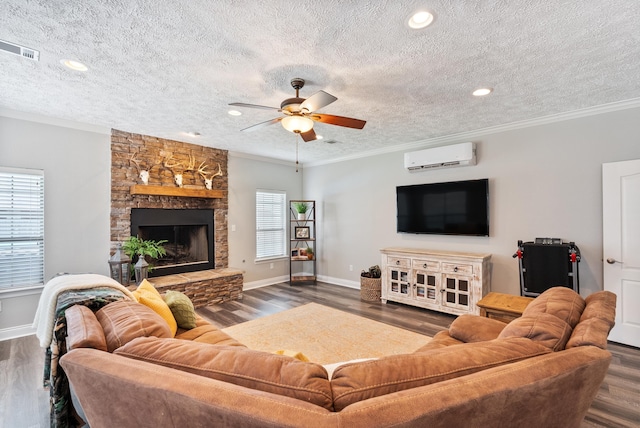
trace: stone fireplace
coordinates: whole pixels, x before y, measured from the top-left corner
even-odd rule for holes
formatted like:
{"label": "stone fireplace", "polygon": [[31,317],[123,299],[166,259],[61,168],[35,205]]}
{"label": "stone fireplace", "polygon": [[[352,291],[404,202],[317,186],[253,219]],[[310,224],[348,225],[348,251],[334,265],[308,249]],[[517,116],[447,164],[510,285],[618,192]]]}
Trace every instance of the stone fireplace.
{"label": "stone fireplace", "polygon": [[[158,288],[168,288],[184,292],[189,295],[196,306],[242,297],[242,272],[230,269],[228,265],[228,232],[227,228],[228,200],[227,151],[223,150],[116,130],[111,131],[111,254],[115,250],[116,244],[124,242],[131,235],[156,240],[165,239],[169,241],[166,249],[169,256],[159,261],[153,272],[153,284]],[[204,164],[210,178],[214,171],[212,190],[205,189],[204,175],[198,172]],[[161,219],[142,220],[144,224],[139,222],[139,215],[152,212],[161,214]],[[148,185],[142,184],[141,170],[148,172]],[[183,186],[177,187],[175,177],[180,173]]]}

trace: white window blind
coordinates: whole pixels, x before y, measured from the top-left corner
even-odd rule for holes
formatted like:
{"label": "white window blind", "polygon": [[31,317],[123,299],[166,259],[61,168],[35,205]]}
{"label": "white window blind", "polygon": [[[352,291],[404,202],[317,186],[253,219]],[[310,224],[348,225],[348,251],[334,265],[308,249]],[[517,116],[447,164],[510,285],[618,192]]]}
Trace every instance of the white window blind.
{"label": "white window blind", "polygon": [[286,256],[286,192],[258,190],[256,193],[256,259],[264,259],[282,257]]}
{"label": "white window blind", "polygon": [[0,168],[0,291],[12,288],[21,288],[42,285],[44,281],[44,176],[43,171],[6,168]]}

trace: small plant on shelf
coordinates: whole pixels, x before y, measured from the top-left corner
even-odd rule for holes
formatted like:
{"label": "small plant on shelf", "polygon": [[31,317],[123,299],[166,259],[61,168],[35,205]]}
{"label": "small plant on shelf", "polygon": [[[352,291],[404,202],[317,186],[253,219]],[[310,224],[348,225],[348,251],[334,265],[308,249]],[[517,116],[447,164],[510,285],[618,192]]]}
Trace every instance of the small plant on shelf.
{"label": "small plant on shelf", "polygon": [[305,214],[307,211],[309,207],[307,203],[305,202],[293,202],[293,206],[297,213],[300,214]]}
{"label": "small plant on shelf", "polygon": [[309,260],[313,260],[314,256],[314,251],[312,247],[307,247],[306,250],[307,257]]}

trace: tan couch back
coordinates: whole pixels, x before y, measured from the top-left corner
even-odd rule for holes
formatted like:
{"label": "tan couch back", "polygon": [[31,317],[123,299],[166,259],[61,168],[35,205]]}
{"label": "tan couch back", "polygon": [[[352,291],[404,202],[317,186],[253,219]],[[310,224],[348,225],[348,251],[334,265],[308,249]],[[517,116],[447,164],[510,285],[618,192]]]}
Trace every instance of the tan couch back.
{"label": "tan couch back", "polygon": [[[103,338],[82,339],[74,338],[73,343],[101,349],[106,338],[109,350],[114,349],[114,333],[117,338],[116,355],[103,354],[117,365],[140,364],[150,370],[176,374],[147,364],[160,365],[201,376],[193,379],[198,386],[207,377],[224,384],[224,390],[235,387],[252,396],[266,394],[278,403],[275,408],[280,412],[296,414],[289,406],[298,406],[303,415],[326,418],[327,426],[337,422],[324,412],[335,411],[350,419],[353,408],[383,405],[388,401],[416,394],[431,385],[445,386],[463,379],[466,390],[468,380],[489,375],[503,377],[507,367],[520,366],[520,361],[525,359],[532,364],[542,360],[559,365],[553,370],[582,370],[590,376],[604,376],[609,354],[594,351],[590,345],[605,349],[607,336],[615,318],[615,295],[607,292],[595,293],[584,300],[570,289],[560,287],[546,291],[528,307],[522,317],[507,324],[475,316],[461,316],[454,321],[449,331],[438,335],[432,348],[425,347],[413,354],[392,356],[376,360],[343,365],[337,368],[331,382],[322,366],[262,352],[249,350],[211,325],[206,332],[223,344],[231,343],[234,347],[204,345],[155,336],[153,323],[159,321],[147,313],[133,324],[140,324],[140,331],[129,331],[132,322],[112,322],[120,314],[138,310],[135,303],[105,305],[108,321],[103,321],[104,315],[98,315],[98,321],[92,320],[90,311],[79,309],[71,314],[72,321],[82,327],[76,330],[100,337],[95,331],[101,324],[105,333]],[[598,361],[581,368],[568,366],[562,355],[593,356]],[[597,390],[596,386],[578,394],[585,413]],[[523,378],[512,378],[505,384],[534,393],[530,386],[522,383]],[[499,396],[505,392],[486,384],[481,388]],[[180,334],[195,341],[202,336],[190,330]],[[74,367],[83,374],[87,360],[77,356],[81,359]],[[126,327],[125,340],[113,332],[120,325]],[[468,336],[474,343],[463,344],[459,336]],[[557,360],[547,355],[564,349]],[[224,419],[236,414],[234,410],[226,409]],[[271,408],[267,413],[266,420],[276,419]],[[223,406],[205,399],[204,406]],[[565,387],[555,383],[560,398]],[[288,422],[297,427],[305,418],[298,420]],[[474,328],[487,324],[479,334]],[[421,410],[419,419],[429,418]],[[84,381],[80,378],[71,378],[73,383]],[[474,400],[486,400],[481,393]],[[128,362],[123,356],[141,361]],[[451,407],[440,400],[440,406]],[[86,355],[74,352],[68,355]]]}
{"label": "tan couch back", "polygon": [[149,426],[163,428],[188,426],[245,427],[348,427],[352,428],[403,427],[451,428],[455,426],[496,428],[501,427],[538,428],[542,426],[579,427],[606,373],[610,360],[609,352],[591,346],[581,346],[561,352],[554,352],[507,365],[492,368],[466,376],[356,402],[338,413],[292,398],[255,390],[145,362],[135,360],[92,349],[78,349],[71,351],[62,358],[61,363],[72,382],[92,428]]}

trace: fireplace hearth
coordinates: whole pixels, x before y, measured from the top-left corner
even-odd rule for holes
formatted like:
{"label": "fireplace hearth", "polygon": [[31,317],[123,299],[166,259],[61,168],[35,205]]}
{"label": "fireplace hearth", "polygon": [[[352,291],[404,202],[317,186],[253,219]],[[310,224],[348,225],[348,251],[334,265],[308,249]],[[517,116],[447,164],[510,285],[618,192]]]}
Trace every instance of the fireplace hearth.
{"label": "fireplace hearth", "polygon": [[148,208],[131,208],[131,234],[142,239],[158,241],[167,240],[163,245],[168,254],[155,262],[153,270],[149,273],[149,277],[157,277],[172,274],[212,269],[215,267],[214,254],[214,211],[210,209],[170,209]]}

